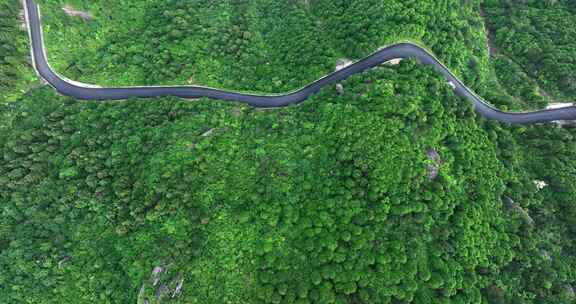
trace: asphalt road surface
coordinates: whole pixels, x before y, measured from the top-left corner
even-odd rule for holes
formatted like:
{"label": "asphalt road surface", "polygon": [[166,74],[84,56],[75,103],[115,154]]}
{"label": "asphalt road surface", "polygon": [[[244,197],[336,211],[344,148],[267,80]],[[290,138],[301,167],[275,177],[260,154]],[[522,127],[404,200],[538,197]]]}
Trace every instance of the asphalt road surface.
{"label": "asphalt road surface", "polygon": [[47,61],[43,40],[39,8],[33,0],[23,0],[30,39],[33,63],[38,75],[46,81],[61,94],[84,100],[121,100],[133,97],[143,97],[175,96],[183,98],[198,98],[202,97],[244,103],[257,107],[281,107],[302,102],[325,86],[339,82],[354,74],[359,73],[396,58],[415,58],[422,64],[431,66],[455,86],[454,90],[457,95],[463,97],[474,105],[476,111],[487,118],[511,124],[523,124],[547,122],[558,120],[576,120],[576,107],[572,106],[558,109],[551,109],[529,112],[503,112],[493,107],[478,96],[451,73],[442,63],[426,50],[414,44],[408,43],[400,43],[386,47],[340,70],[330,74],[296,91],[281,95],[268,95],[246,94],[212,88],[196,86],[158,86],[136,87],[117,87],[102,88],[90,87],[64,79],[53,71]]}

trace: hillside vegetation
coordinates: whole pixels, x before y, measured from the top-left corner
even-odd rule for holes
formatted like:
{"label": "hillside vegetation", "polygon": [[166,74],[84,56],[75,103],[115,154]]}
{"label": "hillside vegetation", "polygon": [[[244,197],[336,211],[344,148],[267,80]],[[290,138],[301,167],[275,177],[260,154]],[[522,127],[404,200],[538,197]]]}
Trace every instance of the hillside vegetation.
{"label": "hillside vegetation", "polygon": [[19,1],[15,0],[0,0],[0,103],[6,101],[12,101],[18,98],[24,92],[32,86],[32,82],[35,81],[35,76],[28,63],[28,42],[26,32],[22,27],[22,23],[23,18],[20,14],[20,8]]}
{"label": "hillside vegetation", "polygon": [[521,1],[487,0],[485,4],[489,26],[495,34],[495,43],[501,51],[522,66],[525,72],[539,83],[543,89],[557,99],[573,102],[576,98],[576,40],[576,2],[570,0],[548,1],[539,1],[535,0]]}
{"label": "hillside vegetation", "polygon": [[[260,110],[234,103],[203,99],[192,101],[173,98],[135,99],[116,102],[82,102],[60,96],[48,86],[18,94],[15,102],[0,102],[0,166],[0,303],[440,303],[572,303],[576,284],[576,177],[576,130],[547,124],[517,127],[478,118],[467,101],[456,96],[440,74],[409,59],[397,65],[385,65],[343,81],[343,94],[328,86],[301,105],[273,110]],[[491,87],[496,82],[490,69],[507,71],[520,65],[501,60],[490,67],[478,1],[128,1],[100,4],[90,0],[65,3],[93,14],[92,21],[64,16],[62,1],[41,1],[49,53],[58,71],[71,78],[103,84],[147,84],[192,82],[245,91],[279,92],[294,89],[334,69],[336,59],[361,57],[399,38],[424,42],[471,87],[501,108],[519,109],[544,104],[524,90],[516,92],[515,99]],[[23,54],[15,53],[16,66],[31,74]],[[515,84],[514,78],[499,77],[500,85]],[[7,88],[14,89],[18,78],[8,77]],[[7,31],[8,42],[22,33]],[[18,2],[7,2],[11,11],[18,11]],[[0,75],[9,70],[1,64]]]}
{"label": "hillside vegetation", "polygon": [[[89,22],[65,15],[62,1],[44,0],[43,11],[48,52],[55,69],[69,78],[106,85],[183,84],[197,84],[229,89],[265,92],[283,92],[296,89],[332,71],[337,58],[359,59],[386,45],[405,39],[420,41],[430,48],[468,84],[480,86],[486,76],[487,57],[484,48],[484,35],[477,9],[477,0],[461,6],[459,1],[452,0],[439,6],[433,1],[386,1],[372,0],[351,2],[317,1],[230,0],[222,1],[131,1],[130,5],[120,2],[103,6],[90,1],[71,1],[74,6],[94,13],[95,19]],[[459,10],[453,10],[454,5],[460,6]]]}

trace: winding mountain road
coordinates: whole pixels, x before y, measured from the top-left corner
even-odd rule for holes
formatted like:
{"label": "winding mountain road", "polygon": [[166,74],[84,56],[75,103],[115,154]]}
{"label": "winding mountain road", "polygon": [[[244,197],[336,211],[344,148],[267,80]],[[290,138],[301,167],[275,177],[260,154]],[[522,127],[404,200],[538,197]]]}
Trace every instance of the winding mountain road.
{"label": "winding mountain road", "polygon": [[430,65],[455,86],[454,90],[457,95],[465,98],[474,105],[476,111],[487,118],[511,124],[520,124],[539,123],[560,120],[576,120],[576,107],[572,106],[558,109],[551,109],[529,112],[503,112],[490,105],[477,95],[452,74],[448,68],[426,50],[414,44],[408,43],[395,44],[384,48],[340,70],[330,74],[296,91],[281,95],[265,95],[247,94],[199,86],[158,86],[136,87],[114,87],[104,88],[87,85],[72,81],[62,77],[52,70],[48,63],[43,40],[39,7],[33,0],[22,0],[25,8],[25,15],[30,39],[33,64],[39,76],[47,82],[61,94],[79,99],[90,100],[122,100],[131,97],[146,97],[175,96],[183,98],[196,98],[205,97],[222,100],[240,102],[257,107],[281,107],[302,102],[325,86],[339,82],[354,74],[359,73],[396,58],[416,58],[421,64]]}

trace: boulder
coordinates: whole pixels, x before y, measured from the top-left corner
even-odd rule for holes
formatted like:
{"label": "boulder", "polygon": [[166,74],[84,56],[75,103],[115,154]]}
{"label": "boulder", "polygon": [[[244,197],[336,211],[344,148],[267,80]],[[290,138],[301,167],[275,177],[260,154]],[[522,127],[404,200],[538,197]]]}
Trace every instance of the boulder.
{"label": "boulder", "polygon": [[552,261],[552,258],[550,254],[547,250],[543,249],[540,249],[540,254],[543,259],[547,261]]}
{"label": "boulder", "polygon": [[339,82],[336,86],[336,90],[339,95],[343,95],[344,93],[344,89],[342,84],[340,83]]}
{"label": "boulder", "polygon": [[343,59],[338,59],[336,62],[335,71],[338,71],[352,64],[353,62],[352,60],[345,58],[341,58]]}
{"label": "boulder", "polygon": [[537,189],[540,190],[546,187],[547,185],[548,184],[544,181],[540,180],[534,180],[533,182]]}

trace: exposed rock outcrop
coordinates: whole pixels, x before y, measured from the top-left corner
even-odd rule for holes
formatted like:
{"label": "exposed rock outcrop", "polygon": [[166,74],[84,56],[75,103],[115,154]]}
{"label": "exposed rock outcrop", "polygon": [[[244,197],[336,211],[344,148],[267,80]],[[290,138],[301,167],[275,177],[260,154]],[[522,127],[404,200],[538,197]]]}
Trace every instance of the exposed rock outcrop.
{"label": "exposed rock outcrop", "polygon": [[566,285],[564,291],[567,298],[571,300],[575,300],[576,298],[576,291],[573,289],[575,288],[570,285]]}
{"label": "exposed rock outcrop", "polygon": [[170,286],[175,286],[171,296],[171,298],[175,298],[181,295],[184,279],[180,274],[175,280],[170,283]]}
{"label": "exposed rock outcrop", "polygon": [[184,278],[179,272],[175,277],[170,275],[168,271],[169,265],[162,265],[154,267],[148,280],[142,284],[138,293],[137,304],[156,303],[169,303],[167,300],[179,297],[182,293],[184,285]]}
{"label": "exposed rock outcrop", "polygon": [[516,214],[520,216],[520,217],[527,226],[532,227],[534,226],[534,221],[531,217],[528,212],[517,203],[515,202],[510,198],[506,196],[505,195],[504,200],[505,204],[507,208]]}
{"label": "exposed rock outcrop", "polygon": [[548,184],[544,181],[540,180],[533,180],[534,184],[538,190],[540,190],[546,187],[547,185]]}
{"label": "exposed rock outcrop", "polygon": [[150,284],[151,282],[152,286],[156,286],[158,283],[160,279],[160,275],[165,271],[164,267],[160,266],[156,266],[153,270],[150,279]]}
{"label": "exposed rock outcrop", "polygon": [[214,133],[215,129],[216,128],[212,128],[202,134],[201,136],[204,137],[208,137],[212,135]]}
{"label": "exposed rock outcrop", "polygon": [[433,163],[427,165],[428,175],[428,179],[431,181],[437,178],[440,168],[442,165],[442,161],[440,156],[438,152],[434,149],[428,149],[427,151],[426,149],[426,154],[427,158]]}
{"label": "exposed rock outcrop", "polygon": [[158,302],[159,301],[163,298],[163,297],[169,293],[169,290],[167,286],[168,285],[162,284],[156,289],[155,296]]}

